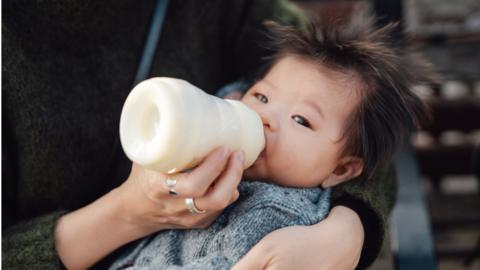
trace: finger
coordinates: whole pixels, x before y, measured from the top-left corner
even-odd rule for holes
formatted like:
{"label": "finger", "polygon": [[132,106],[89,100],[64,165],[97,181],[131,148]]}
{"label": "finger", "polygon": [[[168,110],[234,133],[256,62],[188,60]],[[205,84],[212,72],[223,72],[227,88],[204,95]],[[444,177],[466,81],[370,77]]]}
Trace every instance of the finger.
{"label": "finger", "polygon": [[230,269],[233,270],[262,270],[266,268],[268,261],[267,257],[268,258],[265,254],[261,249],[260,245],[257,244],[238,262]]}
{"label": "finger", "polygon": [[187,176],[181,181],[177,181],[177,193],[185,197],[200,197],[204,195],[212,184],[224,170],[227,164],[228,158],[231,152],[227,147],[219,147],[209,154],[201,164],[191,171],[183,175]]}
{"label": "finger", "polygon": [[201,215],[193,215],[190,213],[186,214],[185,221],[187,221],[183,223],[189,228],[208,228],[222,212],[223,211],[211,211]]}
{"label": "finger", "polygon": [[[155,198],[156,200],[160,200],[166,197],[166,195],[173,195],[177,194],[178,198],[195,197],[200,197],[204,195],[211,184],[221,173],[227,162],[230,151],[227,147],[219,147],[210,153],[200,165],[191,171],[185,173],[167,174],[159,173],[151,170],[145,169],[145,178],[148,179],[145,189],[149,196]],[[167,185],[167,181],[174,182],[170,188]]]}
{"label": "finger", "polygon": [[230,200],[230,204],[238,200],[240,194],[239,193],[238,189],[235,189],[232,194],[232,196]]}
{"label": "finger", "polygon": [[210,211],[223,209],[231,203],[232,195],[236,189],[241,179],[243,173],[244,155],[242,151],[237,151],[230,156],[227,168],[222,174],[204,197],[200,197],[196,200],[196,204],[199,209]]}

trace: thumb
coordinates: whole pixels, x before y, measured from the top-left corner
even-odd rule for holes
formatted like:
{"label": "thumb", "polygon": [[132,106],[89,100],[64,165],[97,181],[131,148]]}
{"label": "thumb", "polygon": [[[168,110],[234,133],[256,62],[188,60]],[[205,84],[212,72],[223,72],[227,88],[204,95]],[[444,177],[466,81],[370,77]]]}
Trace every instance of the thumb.
{"label": "thumb", "polygon": [[252,248],[244,257],[231,268],[231,270],[261,270],[265,269],[268,262],[268,258],[260,249],[258,244]]}

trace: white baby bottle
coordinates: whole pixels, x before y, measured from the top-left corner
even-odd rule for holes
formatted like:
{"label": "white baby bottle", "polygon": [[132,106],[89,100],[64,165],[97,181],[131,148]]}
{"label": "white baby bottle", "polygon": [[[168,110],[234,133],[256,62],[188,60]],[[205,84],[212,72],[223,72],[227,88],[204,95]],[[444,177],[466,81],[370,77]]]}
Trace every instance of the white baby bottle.
{"label": "white baby bottle", "polygon": [[134,88],[126,99],[121,115],[120,124],[120,138],[122,147],[130,160],[150,169],[165,173],[174,173],[194,167],[209,153],[218,146],[227,146],[232,150],[242,149],[245,154],[245,169],[252,165],[264,147],[265,141],[262,122],[257,113],[238,101],[232,100],[224,100],[208,94],[186,81],[174,78],[158,77],[143,81]]}

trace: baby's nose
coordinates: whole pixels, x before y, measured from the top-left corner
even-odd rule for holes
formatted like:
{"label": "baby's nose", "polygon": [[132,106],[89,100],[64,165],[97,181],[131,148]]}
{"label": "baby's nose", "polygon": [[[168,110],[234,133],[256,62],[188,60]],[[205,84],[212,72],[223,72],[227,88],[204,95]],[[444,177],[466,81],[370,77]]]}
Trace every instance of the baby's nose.
{"label": "baby's nose", "polygon": [[261,113],[260,115],[264,128],[265,131],[275,131],[277,128],[278,127],[277,122],[273,116],[271,114],[267,113]]}
{"label": "baby's nose", "polygon": [[269,122],[264,122],[263,127],[264,125],[264,129],[271,131],[275,130],[274,129],[273,127],[275,127]]}

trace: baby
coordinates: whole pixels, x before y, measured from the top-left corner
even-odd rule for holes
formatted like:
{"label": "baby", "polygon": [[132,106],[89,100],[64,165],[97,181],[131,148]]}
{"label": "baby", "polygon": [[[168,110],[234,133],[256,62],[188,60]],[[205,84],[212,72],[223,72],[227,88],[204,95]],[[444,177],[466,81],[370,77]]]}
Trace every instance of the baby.
{"label": "baby", "polygon": [[392,25],[376,30],[367,22],[360,24],[338,27],[327,25],[320,30],[313,26],[304,31],[271,23],[267,24],[271,31],[271,43],[274,53],[265,71],[243,97],[242,102],[257,112],[263,121],[266,147],[254,164],[244,172],[245,181],[239,185],[240,197],[221,214],[208,229],[163,231],[134,243],[110,268],[115,269],[228,269],[268,233],[286,226],[316,224],[327,215],[329,208],[330,188],[355,178],[368,179],[378,167],[389,161],[396,148],[427,113],[423,104],[410,90],[413,85],[429,79],[428,67],[409,52],[390,45],[388,40]]}

